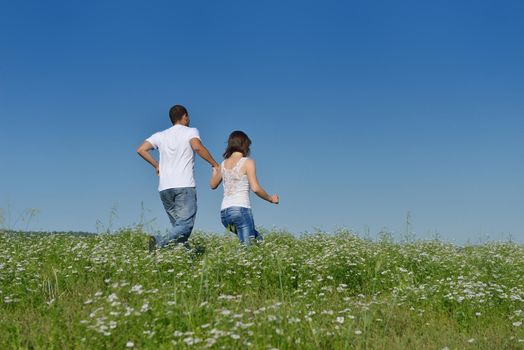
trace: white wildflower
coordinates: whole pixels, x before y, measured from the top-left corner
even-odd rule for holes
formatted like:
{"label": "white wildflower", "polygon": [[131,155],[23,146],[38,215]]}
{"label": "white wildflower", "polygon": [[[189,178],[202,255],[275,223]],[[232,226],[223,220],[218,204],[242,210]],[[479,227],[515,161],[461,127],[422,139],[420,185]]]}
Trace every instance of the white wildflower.
{"label": "white wildflower", "polygon": [[136,284],[138,285],[134,285],[131,289],[130,292],[140,294],[144,293],[143,292],[143,286],[139,284]]}
{"label": "white wildflower", "polygon": [[150,308],[148,303],[146,300],[142,306],[140,312],[148,312],[146,311],[150,310]]}
{"label": "white wildflower", "polygon": [[201,342],[201,339],[197,337],[187,337],[186,339],[185,337],[183,341],[188,345],[192,345],[197,344]]}

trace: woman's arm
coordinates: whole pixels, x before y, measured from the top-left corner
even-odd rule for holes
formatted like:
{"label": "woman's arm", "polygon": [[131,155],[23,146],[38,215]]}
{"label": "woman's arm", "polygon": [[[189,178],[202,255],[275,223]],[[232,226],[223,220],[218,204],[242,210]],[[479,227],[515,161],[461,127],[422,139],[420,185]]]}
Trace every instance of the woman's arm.
{"label": "woman's arm", "polygon": [[219,185],[221,183],[222,179],[220,168],[220,166],[218,167],[213,167],[212,170],[212,176],[210,182],[210,186],[212,190],[216,189]]}
{"label": "woman's arm", "polygon": [[251,190],[258,196],[263,199],[271,203],[275,204],[279,204],[279,199],[278,195],[269,195],[260,185],[256,176],[256,167],[254,159],[248,159],[245,163],[247,176]]}

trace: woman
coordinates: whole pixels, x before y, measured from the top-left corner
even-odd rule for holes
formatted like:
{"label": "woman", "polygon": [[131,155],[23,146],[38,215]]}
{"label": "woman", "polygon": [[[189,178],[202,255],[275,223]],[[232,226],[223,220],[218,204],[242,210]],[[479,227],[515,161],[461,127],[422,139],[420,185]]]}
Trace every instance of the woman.
{"label": "woman", "polygon": [[224,159],[219,168],[213,168],[213,174],[210,183],[211,189],[216,189],[223,180],[224,195],[221,207],[221,220],[223,225],[229,230],[237,234],[241,243],[249,245],[252,239],[262,240],[261,235],[256,231],[250,204],[249,193],[250,189],[261,198],[271,203],[276,204],[280,203],[278,195],[268,195],[259,184],[256,175],[256,170],[255,161],[249,158],[251,141],[247,135],[241,131],[233,131],[229,137],[227,147],[223,155]]}

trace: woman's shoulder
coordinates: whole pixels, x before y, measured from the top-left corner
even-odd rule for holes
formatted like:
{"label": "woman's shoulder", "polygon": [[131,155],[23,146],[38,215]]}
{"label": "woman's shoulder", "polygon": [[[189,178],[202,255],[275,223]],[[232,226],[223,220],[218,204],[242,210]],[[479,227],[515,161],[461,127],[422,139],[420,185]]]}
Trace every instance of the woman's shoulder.
{"label": "woman's shoulder", "polygon": [[251,168],[255,166],[255,161],[254,159],[249,157],[245,157],[245,159],[243,163],[243,168],[251,167],[249,168]]}

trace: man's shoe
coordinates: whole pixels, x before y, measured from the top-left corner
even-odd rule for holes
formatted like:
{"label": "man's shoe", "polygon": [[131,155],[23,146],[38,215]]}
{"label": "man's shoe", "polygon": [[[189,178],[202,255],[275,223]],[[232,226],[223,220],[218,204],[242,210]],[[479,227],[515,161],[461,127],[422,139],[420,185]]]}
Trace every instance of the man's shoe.
{"label": "man's shoe", "polygon": [[148,249],[150,253],[154,252],[157,248],[156,239],[154,236],[149,236],[148,239]]}

